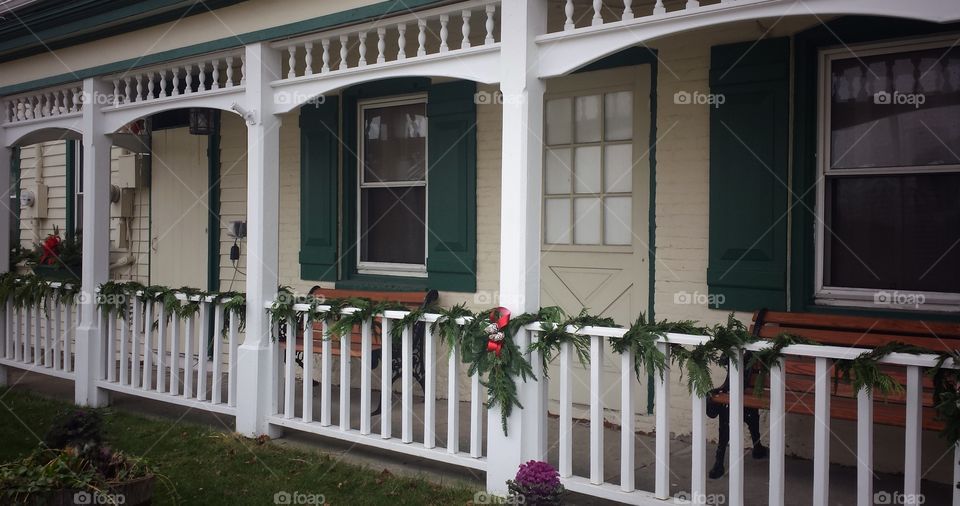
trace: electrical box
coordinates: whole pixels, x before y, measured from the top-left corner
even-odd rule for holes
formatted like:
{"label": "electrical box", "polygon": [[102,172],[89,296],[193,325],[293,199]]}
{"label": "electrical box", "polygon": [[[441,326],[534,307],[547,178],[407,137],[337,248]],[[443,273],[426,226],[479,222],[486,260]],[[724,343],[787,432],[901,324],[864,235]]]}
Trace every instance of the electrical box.
{"label": "electrical box", "polygon": [[35,202],[33,206],[33,217],[43,219],[47,218],[48,212],[48,187],[43,183],[39,182],[35,184]]}
{"label": "electrical box", "polygon": [[111,206],[111,214],[113,217],[126,218],[132,218],[134,215],[135,190],[132,188],[127,188],[121,187],[119,191],[119,198]]}
{"label": "electrical box", "polygon": [[235,238],[240,239],[246,238],[247,228],[247,223],[244,221],[231,221],[231,229],[228,231],[229,235]]}
{"label": "electrical box", "polygon": [[149,166],[145,156],[134,153],[119,155],[117,163],[117,171],[114,175],[114,179],[113,183],[120,188],[144,188],[149,186]]}

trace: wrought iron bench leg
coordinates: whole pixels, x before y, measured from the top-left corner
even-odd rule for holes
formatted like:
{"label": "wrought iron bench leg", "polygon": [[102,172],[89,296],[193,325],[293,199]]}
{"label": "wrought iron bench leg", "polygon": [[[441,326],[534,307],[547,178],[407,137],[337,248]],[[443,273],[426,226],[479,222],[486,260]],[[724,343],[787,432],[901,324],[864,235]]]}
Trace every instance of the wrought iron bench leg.
{"label": "wrought iron bench leg", "polygon": [[[709,478],[714,479],[721,478],[725,473],[725,459],[729,442],[730,420],[730,413],[728,405],[708,400],[708,415],[712,418],[719,417],[719,436],[714,465],[709,472]],[[744,408],[744,420],[750,433],[753,445],[752,456],[756,459],[764,459],[768,457],[770,451],[762,444],[759,423],[759,410],[755,408]]]}

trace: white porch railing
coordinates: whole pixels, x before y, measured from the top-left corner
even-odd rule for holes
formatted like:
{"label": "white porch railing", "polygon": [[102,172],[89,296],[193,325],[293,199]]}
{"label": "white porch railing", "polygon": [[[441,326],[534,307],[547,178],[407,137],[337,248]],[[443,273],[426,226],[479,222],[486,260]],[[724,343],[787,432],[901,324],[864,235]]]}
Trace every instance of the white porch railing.
{"label": "white porch railing", "polygon": [[48,295],[39,301],[17,307],[13,300],[8,300],[4,307],[0,308],[0,328],[2,332],[2,356],[0,364],[52,376],[73,380],[74,372],[75,328],[79,318],[79,312],[72,296],[63,291],[63,285],[59,283],[51,283]]}
{"label": "white porch railing", "polygon": [[475,0],[362,24],[356,26],[303,36],[273,43],[273,47],[287,52],[286,72],[279,81],[317,77],[334,72],[447,53],[452,54],[478,46],[492,46],[499,42],[499,1]]}
{"label": "white porch railing", "polygon": [[238,318],[233,312],[225,314],[223,303],[210,296],[203,298],[178,294],[180,302],[192,301],[199,304],[199,311],[184,317],[169,313],[159,300],[142,300],[138,297],[133,298],[125,316],[112,309],[108,315],[98,308],[104,357],[99,375],[98,386],[108,390],[188,406],[193,408],[229,414],[235,414],[238,395],[236,385],[237,372]]}
{"label": "white porch railing", "polygon": [[13,124],[48,118],[68,116],[78,116],[82,113],[83,101],[81,96],[82,91],[80,83],[68,85],[31,92],[6,98],[4,104],[4,114],[6,123]]}
{"label": "white porch railing", "polygon": [[[398,350],[393,348],[390,328],[409,313],[405,311],[387,311],[379,315],[381,330],[379,405],[379,428],[372,423],[372,408],[375,398],[372,363],[374,318],[367,319],[361,326],[361,355],[359,361],[359,417],[350,409],[355,396],[351,373],[352,367],[351,346],[351,335],[328,336],[329,322],[322,322],[322,333],[315,332],[313,323],[302,317],[310,308],[305,304],[294,305],[299,320],[290,319],[287,323],[286,346],[281,347],[278,324],[274,328],[271,362],[275,368],[272,403],[276,413],[268,419],[271,424],[480,470],[486,470],[483,430],[486,410],[479,376],[469,377],[469,433],[467,449],[461,451],[460,414],[461,389],[466,389],[458,350],[452,350],[446,360],[446,427],[437,427],[438,363],[433,360],[440,349],[438,338],[430,328],[440,315],[428,314],[419,320],[425,323],[423,342],[424,372],[424,403],[422,415],[414,408],[414,341],[412,324],[404,328]],[[399,439],[393,425],[394,393],[392,364],[395,353],[400,353],[403,362],[400,384],[400,418]],[[332,349],[333,339],[339,339],[339,393],[335,397],[332,385],[335,356]],[[298,374],[295,362],[296,346],[291,345],[302,330],[304,352],[302,373]],[[316,342],[321,348],[319,377],[315,373],[312,352]],[[314,380],[319,380],[319,399],[314,391]],[[319,400],[319,418],[315,414],[314,399]],[[357,308],[345,308],[343,314],[351,314]],[[322,312],[330,306],[318,306]],[[445,442],[438,447],[438,438]],[[302,379],[298,388],[298,377]]]}
{"label": "white porch railing", "polygon": [[193,59],[173,62],[153,67],[140,68],[127,72],[104,77],[105,81],[113,86],[113,92],[107,105],[113,107],[157,101],[171,98],[213,93],[222,90],[230,90],[245,84],[244,53],[240,49]]}

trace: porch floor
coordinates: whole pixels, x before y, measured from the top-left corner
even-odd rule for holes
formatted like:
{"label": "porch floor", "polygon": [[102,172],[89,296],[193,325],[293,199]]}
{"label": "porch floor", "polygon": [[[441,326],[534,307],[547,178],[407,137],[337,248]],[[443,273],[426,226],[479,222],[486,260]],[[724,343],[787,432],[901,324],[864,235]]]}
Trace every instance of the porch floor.
{"label": "porch floor", "polygon": [[[349,461],[377,469],[386,469],[395,474],[418,475],[435,482],[464,484],[480,488],[485,481],[482,473],[420,458],[324,438],[313,434],[288,430],[274,443],[316,447]],[[226,432],[233,432],[234,426],[233,417],[112,392],[111,401],[113,408],[180,421],[185,420],[209,425]],[[808,506],[812,501],[813,461],[787,456],[786,461],[786,479],[785,504]],[[70,401],[74,398],[72,382],[30,372],[10,370],[9,384],[12,388],[26,390]],[[745,505],[767,505],[768,461],[752,459],[748,448],[745,458]],[[674,437],[671,443],[671,493],[676,496],[688,489],[691,457],[689,437]],[[637,489],[652,490],[654,486],[655,452],[655,437],[651,434],[637,434],[635,476]],[[830,505],[856,505],[856,468],[834,464],[830,471]],[[607,427],[604,434],[605,460],[605,481],[619,484],[619,460],[620,430]],[[574,475],[589,476],[589,426],[585,423],[574,423]],[[926,504],[950,504],[952,491],[950,485],[924,480],[922,486]],[[903,475],[877,473],[874,483],[875,492],[885,492],[892,495],[902,491]],[[469,402],[460,402],[460,449],[469,452]],[[548,422],[549,462],[556,464],[558,457],[557,439],[559,422],[551,417]],[[437,400],[437,444],[444,447],[446,435],[446,400]],[[707,481],[707,493],[726,503],[727,479]],[[423,398],[415,396],[414,439],[422,441]],[[393,413],[393,435],[398,438],[401,425],[400,396],[395,394]],[[568,499],[567,504],[607,504],[609,502],[573,493]],[[354,389],[352,396],[352,427],[359,426],[359,391]],[[337,425],[338,388],[332,388],[333,401],[332,422]],[[716,445],[707,444],[708,463],[712,464]],[[379,416],[372,417],[372,432],[379,433]],[[316,419],[319,419],[319,402],[315,402]],[[374,407],[379,399],[379,392],[374,392]],[[299,399],[296,412],[301,413]]]}

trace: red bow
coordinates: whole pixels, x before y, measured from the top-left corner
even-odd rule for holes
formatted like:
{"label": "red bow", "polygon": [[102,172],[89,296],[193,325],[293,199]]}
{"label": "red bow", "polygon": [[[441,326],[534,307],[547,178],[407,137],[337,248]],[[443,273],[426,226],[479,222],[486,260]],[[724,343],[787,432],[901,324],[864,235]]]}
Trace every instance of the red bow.
{"label": "red bow", "polygon": [[56,262],[57,254],[56,252],[59,248],[61,241],[60,237],[55,235],[51,235],[46,238],[42,244],[42,253],[38,263],[45,265],[54,265]]}
{"label": "red bow", "polygon": [[487,351],[493,351],[498,358],[501,354],[502,348],[502,342],[496,342],[489,339],[487,346]]}
{"label": "red bow", "polygon": [[490,322],[497,324],[498,329],[502,330],[508,324],[511,314],[510,310],[504,307],[497,307],[491,311],[490,318]]}

